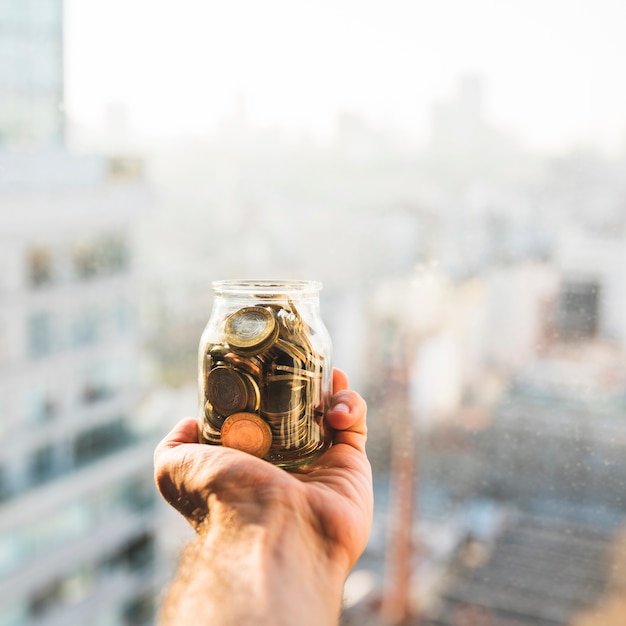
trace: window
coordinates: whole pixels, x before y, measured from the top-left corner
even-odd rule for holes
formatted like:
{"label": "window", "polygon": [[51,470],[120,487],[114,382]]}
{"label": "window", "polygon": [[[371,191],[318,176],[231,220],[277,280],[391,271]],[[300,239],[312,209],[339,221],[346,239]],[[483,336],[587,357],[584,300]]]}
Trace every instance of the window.
{"label": "window", "polygon": [[116,234],[104,236],[95,239],[78,243],[74,246],[72,253],[72,262],[76,276],[80,279],[89,279],[99,276],[104,276],[123,272],[129,265],[129,253],[126,239],[121,235]]}
{"label": "window", "polygon": [[59,405],[53,390],[53,384],[48,382],[39,384],[33,382],[32,386],[28,389],[25,401],[26,405],[26,416],[29,423],[33,424],[44,423],[53,419],[58,415],[59,409]]}
{"label": "window", "polygon": [[143,511],[153,506],[155,495],[154,485],[151,479],[141,479],[132,482],[123,488],[121,494],[122,500],[131,508],[138,511]]}
{"label": "window", "polygon": [[48,613],[60,607],[75,604],[84,598],[89,592],[93,586],[95,577],[94,566],[86,565],[74,569],[62,577],[56,579],[34,593],[30,599],[30,615],[34,618],[42,618]]}
{"label": "window", "polygon": [[38,287],[49,284],[53,282],[53,257],[50,249],[43,247],[38,247],[31,250],[28,257],[28,271],[30,283],[33,287]]}
{"label": "window", "polygon": [[33,484],[38,484],[46,482],[55,477],[57,469],[55,459],[55,449],[53,445],[49,444],[44,446],[33,453],[30,463],[30,479]]}
{"label": "window", "polygon": [[72,342],[75,347],[80,347],[90,345],[97,342],[101,333],[102,321],[101,315],[97,311],[91,310],[87,310],[78,314],[73,321],[71,329]]}
{"label": "window", "polygon": [[150,622],[153,617],[155,609],[154,602],[154,598],[152,594],[144,594],[127,603],[123,611],[122,622],[122,626],[142,626]]}
{"label": "window", "polygon": [[95,427],[80,434],[76,439],[74,443],[74,457],[75,463],[79,466],[99,459],[127,445],[133,441],[132,435],[127,429],[124,418],[120,418],[112,422]]}
{"label": "window", "polygon": [[11,492],[10,488],[7,474],[6,469],[2,466],[0,466],[0,503],[9,497]]}
{"label": "window", "polygon": [[124,567],[132,571],[142,570],[153,564],[155,556],[155,552],[154,537],[149,533],[145,533],[133,539],[120,549],[113,557],[111,561],[112,565]]}
{"label": "window", "polygon": [[55,320],[53,314],[41,312],[31,315],[28,321],[28,343],[29,355],[33,357],[41,357],[52,354],[59,344]]}
{"label": "window", "polygon": [[578,281],[569,279],[564,282],[561,289],[558,314],[559,329],[563,337],[567,339],[581,339],[594,337],[597,333],[600,316],[600,303],[601,289],[599,283],[594,281]]}
{"label": "window", "polygon": [[98,362],[89,367],[87,373],[82,375],[84,381],[81,393],[81,401],[88,405],[111,397],[117,393],[122,387],[124,383],[124,375],[128,372],[124,362],[119,362],[115,360]]}
{"label": "window", "polygon": [[126,239],[121,235],[113,235],[102,240],[101,244],[101,253],[103,262],[103,266],[107,272],[116,273],[123,271],[129,266],[129,252]]}
{"label": "window", "polygon": [[56,579],[34,593],[30,600],[30,604],[29,611],[32,617],[41,617],[60,603],[62,596],[62,579]]}
{"label": "window", "polygon": [[80,279],[88,279],[96,275],[99,269],[99,262],[97,250],[94,246],[86,243],[75,245],[72,255],[73,265],[76,276]]}
{"label": "window", "polygon": [[111,311],[111,315],[113,326],[119,334],[124,334],[133,328],[133,308],[130,302],[125,299],[120,299],[113,307]]}

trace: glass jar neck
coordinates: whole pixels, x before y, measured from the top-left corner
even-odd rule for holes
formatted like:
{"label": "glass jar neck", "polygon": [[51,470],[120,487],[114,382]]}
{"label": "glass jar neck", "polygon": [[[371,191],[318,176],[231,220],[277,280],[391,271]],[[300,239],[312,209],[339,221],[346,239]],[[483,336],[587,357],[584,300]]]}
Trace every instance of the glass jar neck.
{"label": "glass jar neck", "polygon": [[316,301],[319,297],[319,292],[323,286],[317,281],[287,280],[221,280],[212,283],[213,293],[217,298],[254,299],[271,301],[276,300],[294,299],[299,300],[305,299]]}

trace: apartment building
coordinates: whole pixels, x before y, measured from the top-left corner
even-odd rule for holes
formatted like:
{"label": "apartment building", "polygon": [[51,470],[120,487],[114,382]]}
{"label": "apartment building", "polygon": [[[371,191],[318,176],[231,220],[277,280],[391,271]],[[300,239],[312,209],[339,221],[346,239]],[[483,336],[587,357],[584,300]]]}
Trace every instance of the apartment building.
{"label": "apartment building", "polygon": [[153,438],[138,427],[134,412],[139,394],[139,332],[137,322],[137,274],[133,259],[133,234],[150,199],[136,162],[70,154],[63,148],[63,3],[59,0],[0,0],[1,49],[0,84],[0,621],[3,626],[44,626],[61,625],[126,626],[152,623],[155,567],[155,491],[152,481]]}
{"label": "apartment building", "polygon": [[40,147],[44,145],[62,145],[64,136],[63,91],[64,87],[63,64],[63,0],[0,0],[0,120],[0,146]]}
{"label": "apartment building", "polygon": [[[80,159],[59,152],[54,158],[55,169],[71,172],[72,184],[41,180],[50,172],[41,166],[51,155],[31,156],[29,190],[0,190],[0,434],[0,574],[0,624],[139,624],[132,615],[145,615],[151,597],[154,520],[151,458],[154,442],[132,427],[133,411],[138,399],[139,336],[136,321],[136,283],[132,260],[132,231],[148,199],[142,183],[107,183],[107,161],[98,158]],[[23,172],[24,158],[0,155],[3,172]]]}

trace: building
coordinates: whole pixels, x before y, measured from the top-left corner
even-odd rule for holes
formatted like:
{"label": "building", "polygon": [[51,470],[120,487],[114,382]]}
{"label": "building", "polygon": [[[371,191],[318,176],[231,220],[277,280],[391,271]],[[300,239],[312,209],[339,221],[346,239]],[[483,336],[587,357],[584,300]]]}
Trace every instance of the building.
{"label": "building", "polygon": [[0,147],[13,146],[39,147],[43,145],[62,145],[64,133],[63,96],[63,0],[0,0],[0,100]]}
{"label": "building", "polygon": [[152,468],[153,438],[138,426],[133,412],[139,397],[139,334],[136,311],[137,275],[133,260],[133,232],[150,199],[136,162],[70,154],[63,148],[62,96],[63,92],[63,3],[59,0],[44,1],[0,0],[1,47],[0,82],[0,573],[0,623],[4,626],[90,624],[101,626],[152,624],[155,589],[156,515]]}
{"label": "building", "polygon": [[[84,161],[59,152],[54,158],[55,167],[71,176],[74,184],[37,179],[38,164],[44,177],[50,172],[43,166],[51,156],[32,155],[30,189],[0,190],[0,403],[0,574],[4,579],[0,592],[0,624],[88,623],[95,610],[102,624],[140,624],[132,615],[145,616],[144,609],[154,594],[151,586],[154,521],[151,459],[154,443],[133,428],[133,409],[138,399],[139,336],[136,323],[136,284],[132,261],[131,237],[141,207],[148,202],[142,183],[107,183],[107,161],[95,157]],[[24,171],[25,158],[4,153],[0,159],[4,172]]]}

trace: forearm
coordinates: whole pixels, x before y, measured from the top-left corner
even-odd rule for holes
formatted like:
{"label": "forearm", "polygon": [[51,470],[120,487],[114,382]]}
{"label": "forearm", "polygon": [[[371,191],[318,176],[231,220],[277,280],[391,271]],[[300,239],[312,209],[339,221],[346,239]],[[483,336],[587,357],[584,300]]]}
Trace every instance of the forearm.
{"label": "forearm", "polygon": [[327,553],[321,541],[308,526],[291,516],[278,515],[261,523],[244,522],[232,514],[210,522],[186,549],[176,578],[163,605],[160,624],[164,626],[208,625],[215,626],[294,626],[337,626],[341,606],[345,568]]}

